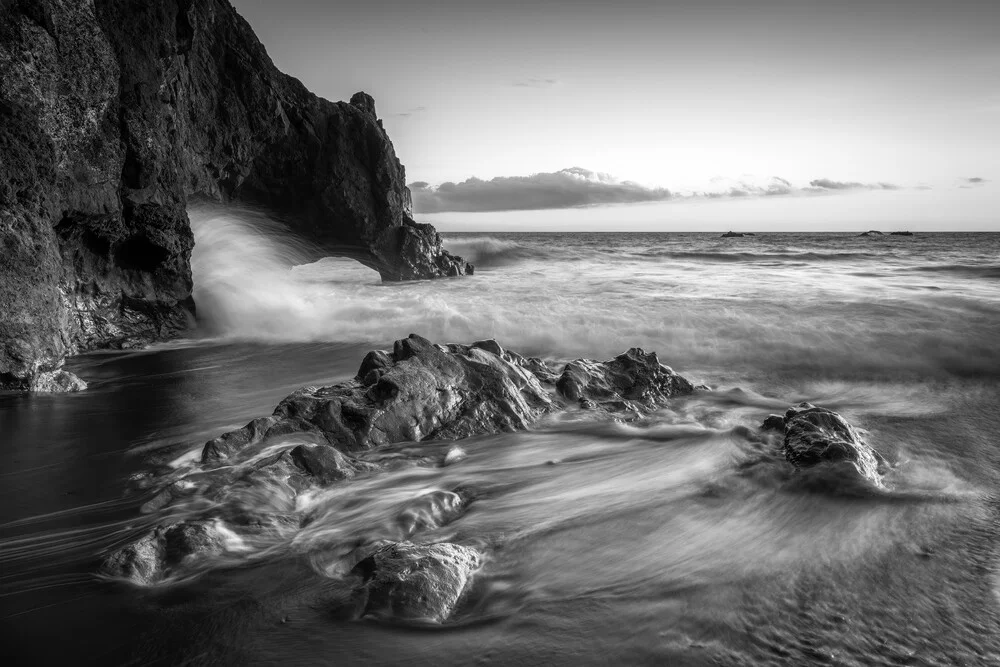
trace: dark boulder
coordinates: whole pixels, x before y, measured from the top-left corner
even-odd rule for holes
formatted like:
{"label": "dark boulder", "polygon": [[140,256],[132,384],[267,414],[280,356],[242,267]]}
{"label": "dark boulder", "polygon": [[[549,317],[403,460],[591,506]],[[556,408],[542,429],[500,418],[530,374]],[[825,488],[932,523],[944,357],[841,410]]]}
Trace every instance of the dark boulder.
{"label": "dark boulder", "polygon": [[583,359],[578,359],[566,365],[556,383],[556,389],[564,398],[579,402],[582,407],[589,408],[602,407],[613,412],[631,411],[636,412],[651,409],[673,397],[690,394],[696,390],[693,384],[668,367],[660,364],[655,352],[647,353],[639,347],[631,349],[609,361],[599,362]]}
{"label": "dark boulder", "polygon": [[741,238],[748,235],[743,233],[738,233],[730,231],[721,235],[721,238]]}
{"label": "dark boulder", "polygon": [[321,484],[329,484],[336,481],[353,478],[358,471],[346,456],[332,446],[322,445],[300,445],[291,450],[290,455],[296,466],[315,479]]}
{"label": "dark boulder", "polygon": [[484,557],[477,550],[456,544],[446,543],[420,545],[408,542],[382,544],[369,556],[355,565],[354,572],[364,577],[364,584],[358,592],[362,599],[363,611],[361,615],[406,620],[416,620],[442,623],[451,617],[468,587],[476,570],[481,566]]}
{"label": "dark boulder", "polygon": [[0,245],[0,388],[30,389],[38,374],[57,370],[65,356],[98,348],[130,348],[178,335],[190,326],[194,311],[190,258],[194,240],[186,211],[189,201],[243,203],[264,208],[328,254],[349,256],[379,271],[384,280],[406,280],[471,274],[471,266],[444,250],[434,227],[413,222],[404,172],[368,94],[358,93],[348,102],[330,102],[309,92],[298,80],[278,71],[251,29],[226,0],[96,1],[11,0],[0,3]]}
{"label": "dark boulder", "polygon": [[128,579],[137,584],[150,585],[158,582],[178,568],[183,567],[198,559],[224,553],[226,549],[225,537],[218,521],[192,521],[166,526],[157,526],[150,533],[112,553],[104,561],[100,572],[107,576]]}
{"label": "dark boulder", "polygon": [[551,407],[551,400],[532,371],[520,365],[515,357],[497,346],[491,351],[481,346],[450,345],[442,347],[413,334],[395,343],[393,352],[373,352],[366,356],[355,379],[332,386],[302,388],[282,401],[271,417],[256,419],[244,427],[207,443],[203,451],[204,462],[219,461],[278,432],[313,431],[321,434],[332,444],[344,451],[364,450],[383,444],[430,439],[456,439],[480,434],[523,429]]}
{"label": "dark boulder", "polygon": [[783,451],[786,459],[797,468],[807,468],[823,464],[847,464],[863,478],[879,486],[887,465],[885,459],[865,441],[855,428],[836,412],[807,403],[802,403],[790,408],[782,418],[772,414],[764,422],[764,429],[775,429],[784,434]]}

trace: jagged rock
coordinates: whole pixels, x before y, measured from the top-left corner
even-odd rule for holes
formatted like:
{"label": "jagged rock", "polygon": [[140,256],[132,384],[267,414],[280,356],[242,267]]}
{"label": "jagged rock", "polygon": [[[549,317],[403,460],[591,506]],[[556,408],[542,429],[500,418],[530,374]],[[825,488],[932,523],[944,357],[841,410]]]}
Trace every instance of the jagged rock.
{"label": "jagged rock", "polygon": [[329,254],[350,256],[378,271],[388,281],[471,274],[471,266],[444,250],[432,226],[413,223],[404,171],[377,116],[372,98],[360,92],[349,102],[333,103],[313,95],[297,80],[278,71],[249,26],[226,0],[165,0],[154,2],[123,0],[10,0],[0,3],[0,251],[0,388],[28,389],[38,373],[57,369],[66,355],[99,348],[126,348],[177,335],[190,325],[194,311],[190,262],[193,238],[186,211],[189,201],[239,202],[263,207]]}
{"label": "jagged rock", "polygon": [[455,439],[478,434],[523,429],[551,407],[551,400],[533,373],[516,363],[516,357],[496,345],[463,345],[438,346],[415,334],[396,342],[392,353],[377,351],[367,354],[354,380],[330,386],[301,388],[281,402],[271,417],[254,420],[244,428],[208,442],[203,451],[204,462],[219,461],[278,432],[315,431],[323,434],[332,444],[345,451],[362,450],[385,444],[429,439]]}
{"label": "jagged rock", "polygon": [[149,585],[157,582],[169,573],[170,569],[183,565],[191,559],[224,553],[225,541],[217,521],[192,521],[176,524],[168,527],[158,526],[145,536],[109,555],[103,563],[101,571],[108,576],[130,579],[135,583]]}
{"label": "jagged rock", "polygon": [[[877,485],[881,485],[881,472],[886,466],[885,459],[865,441],[853,426],[837,413],[808,403],[802,403],[790,408],[784,415],[780,429],[784,434],[783,449],[786,459],[797,468],[804,468],[827,463],[837,464],[842,463],[850,464],[859,475]],[[778,428],[776,415],[771,415],[765,421],[764,428]]]}
{"label": "jagged rock", "polygon": [[738,233],[730,231],[721,235],[722,238],[741,238],[747,235],[744,233]]}
{"label": "jagged rock", "polygon": [[85,390],[87,388],[87,384],[73,373],[62,370],[51,371],[38,373],[32,380],[29,389],[34,392],[45,392],[50,393],[73,392]]}
{"label": "jagged rock", "polygon": [[103,574],[114,577],[128,579],[138,584],[149,585],[161,579],[165,558],[165,546],[161,530],[157,529],[149,534],[109,555],[105,560],[101,569]]}
{"label": "jagged rock", "polygon": [[193,521],[177,524],[169,527],[163,532],[165,560],[167,566],[174,566],[182,564],[189,559],[221,554],[226,550],[225,540],[217,521]]}
{"label": "jagged rock", "polygon": [[567,399],[578,402],[585,410],[601,407],[610,411],[628,411],[639,412],[643,409],[649,409],[670,398],[693,393],[695,389],[691,382],[660,363],[655,352],[647,353],[639,347],[631,349],[609,361],[599,362],[583,359],[578,359],[566,365],[556,384],[557,391]]}
{"label": "jagged rock", "polygon": [[363,615],[409,620],[420,620],[440,623],[449,619],[454,612],[474,573],[482,563],[482,555],[473,548],[447,543],[419,545],[407,541],[382,546],[355,566],[354,571],[364,577],[365,582],[359,593],[365,598]]}
{"label": "jagged rock", "polygon": [[777,431],[784,432],[785,422],[784,416],[780,415],[770,414],[763,422],[761,428],[764,431]]}

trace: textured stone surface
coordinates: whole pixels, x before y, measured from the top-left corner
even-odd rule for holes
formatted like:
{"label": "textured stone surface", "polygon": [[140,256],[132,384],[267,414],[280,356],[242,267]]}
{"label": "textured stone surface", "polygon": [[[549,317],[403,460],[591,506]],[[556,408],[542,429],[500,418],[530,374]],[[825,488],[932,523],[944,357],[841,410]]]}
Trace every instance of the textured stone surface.
{"label": "textured stone surface", "polygon": [[551,400],[533,372],[516,362],[523,357],[505,352],[495,341],[464,345],[438,346],[417,335],[396,342],[392,352],[374,351],[365,356],[355,380],[331,386],[302,388],[282,401],[271,417],[256,419],[243,428],[208,442],[203,451],[204,462],[222,460],[280,432],[312,431],[324,435],[330,443],[345,451],[363,450],[390,443],[431,439],[455,439],[480,434],[523,429],[551,407]]}
{"label": "textured stone surface", "polygon": [[613,412],[627,411],[638,412],[652,408],[670,398],[693,393],[695,389],[691,382],[660,363],[655,352],[647,353],[640,348],[633,348],[609,361],[600,362],[584,359],[575,360],[566,365],[556,383],[557,391],[567,399],[578,402],[585,408],[601,407]]}
{"label": "textured stone surface", "polygon": [[770,430],[778,430],[784,432],[783,449],[786,459],[799,469],[824,464],[849,464],[862,477],[877,485],[881,485],[881,472],[887,465],[884,458],[865,441],[855,428],[838,413],[806,402],[790,408],[785,414],[779,427],[777,416],[772,414],[765,421],[763,427]]}
{"label": "textured stone surface", "polygon": [[359,92],[350,103],[333,103],[312,95],[298,80],[278,72],[248,25],[225,0],[8,0],[0,4],[0,254],[0,387],[28,389],[36,374],[57,369],[65,355],[102,347],[132,347],[175,335],[190,325],[194,311],[190,259],[193,239],[185,207],[194,198],[259,205],[329,253],[354,257],[391,281],[468,274],[472,267],[443,250],[434,228],[412,222],[405,175],[368,95]]}
{"label": "textured stone surface", "polygon": [[57,370],[53,371],[44,371],[39,373],[34,376],[29,387],[31,391],[43,393],[57,393],[81,391],[87,389],[87,384],[82,380],[72,373],[62,370]]}
{"label": "textured stone surface", "polygon": [[482,555],[474,549],[456,544],[445,543],[422,545],[405,542],[386,544],[356,565],[355,570],[366,579],[362,592],[367,596],[363,614],[379,617],[437,622],[446,621],[453,613],[475,572],[482,563]]}

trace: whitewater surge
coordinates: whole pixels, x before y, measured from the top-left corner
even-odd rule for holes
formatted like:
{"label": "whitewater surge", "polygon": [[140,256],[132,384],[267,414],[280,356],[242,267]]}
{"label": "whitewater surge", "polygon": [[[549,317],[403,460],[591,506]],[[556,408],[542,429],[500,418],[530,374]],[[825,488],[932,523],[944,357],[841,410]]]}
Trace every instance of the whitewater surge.
{"label": "whitewater surge", "polygon": [[890,368],[899,373],[941,373],[991,377],[1000,373],[1000,350],[997,345],[1000,294],[991,273],[998,239],[983,234],[984,243],[960,235],[957,243],[934,234],[874,241],[849,235],[778,234],[727,240],[705,234],[571,234],[445,235],[445,246],[480,266],[480,274],[463,279],[382,284],[376,273],[345,257],[309,262],[317,251],[299,246],[264,216],[229,211],[223,214],[192,213],[196,244],[192,260],[200,330],[205,335],[224,339],[298,342],[385,343],[412,332],[442,342],[495,338],[524,353],[551,357],[554,349],[568,356],[611,356],[632,345],[657,350],[667,362],[694,369],[809,368],[820,373],[850,374]]}

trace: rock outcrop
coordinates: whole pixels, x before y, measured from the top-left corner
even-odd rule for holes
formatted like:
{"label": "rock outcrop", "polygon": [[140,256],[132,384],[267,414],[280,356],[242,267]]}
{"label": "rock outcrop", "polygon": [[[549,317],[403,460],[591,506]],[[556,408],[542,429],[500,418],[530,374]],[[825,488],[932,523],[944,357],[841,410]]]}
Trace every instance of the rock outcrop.
{"label": "rock outcrop", "polygon": [[450,617],[466,591],[474,573],[482,563],[482,555],[474,549],[462,545],[447,543],[420,545],[408,542],[386,543],[355,566],[355,572],[362,575],[365,581],[359,592],[363,597],[363,615],[410,620],[420,620],[441,623]]}
{"label": "rock outcrop", "polygon": [[260,206],[330,254],[350,256],[379,271],[385,281],[471,274],[472,266],[444,251],[433,227],[413,222],[404,173],[369,95],[358,93],[348,102],[333,103],[313,95],[299,81],[278,71],[248,25],[226,0],[164,0],[152,3],[123,0],[9,0],[0,4],[0,271],[0,388],[28,389],[39,374],[57,370],[65,356],[97,348],[126,348],[175,335],[189,326],[194,314],[190,260],[193,238],[186,212],[187,202],[198,199]]}
{"label": "rock outcrop", "polygon": [[786,459],[797,468],[810,468],[821,464],[848,465],[861,477],[880,487],[882,483],[882,475],[887,466],[885,459],[865,441],[855,428],[836,412],[806,402],[790,408],[783,416],[771,415],[766,418],[762,426],[762,430],[776,430],[784,434],[783,451]]}
{"label": "rock outcrop", "polygon": [[479,434],[523,429],[551,407],[551,399],[524,358],[505,351],[493,340],[467,345],[436,345],[416,334],[395,342],[392,352],[374,351],[365,356],[355,380],[326,387],[304,387],[283,400],[270,417],[256,419],[242,428],[208,442],[203,449],[203,462],[220,461],[271,438],[297,432],[315,432],[342,451],[357,451],[391,443],[432,439],[456,439]]}
{"label": "rock outcrop", "polygon": [[[170,471],[156,489],[145,477],[139,487],[151,495],[142,510],[163,514],[162,523],[135,541],[107,555],[101,570],[107,575],[145,585],[186,578],[209,566],[239,562],[239,553],[293,539],[328,510],[315,501],[337,485],[365,484],[402,466],[460,466],[469,454],[456,445],[386,447],[393,444],[455,439],[527,428],[551,410],[582,407],[595,410],[594,415],[621,420],[624,412],[647,414],[675,397],[692,393],[697,387],[659,362],[656,354],[634,348],[608,361],[574,360],[557,372],[541,359],[521,356],[488,339],[467,345],[437,345],[415,334],[394,343],[393,350],[367,353],[355,378],[335,385],[300,389],[282,401],[273,413],[204,444],[201,462],[185,471]],[[398,506],[391,504],[372,511],[372,532],[339,533],[340,544],[324,544],[336,562],[319,568],[323,576],[342,577],[348,585],[350,614],[413,621],[444,622],[453,616],[487,554],[478,538],[456,538],[460,531],[434,532],[461,520],[491,492],[473,481],[423,491]],[[480,546],[436,541],[443,539],[469,542]]]}
{"label": "rock outcrop", "polygon": [[649,410],[673,397],[694,393],[695,387],[691,382],[660,363],[655,352],[647,353],[640,348],[633,348],[609,361],[600,362],[584,359],[578,359],[567,364],[556,382],[556,388],[561,395],[585,408],[601,407],[611,412],[628,411],[638,413]]}

